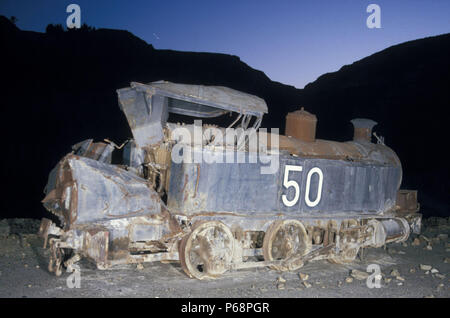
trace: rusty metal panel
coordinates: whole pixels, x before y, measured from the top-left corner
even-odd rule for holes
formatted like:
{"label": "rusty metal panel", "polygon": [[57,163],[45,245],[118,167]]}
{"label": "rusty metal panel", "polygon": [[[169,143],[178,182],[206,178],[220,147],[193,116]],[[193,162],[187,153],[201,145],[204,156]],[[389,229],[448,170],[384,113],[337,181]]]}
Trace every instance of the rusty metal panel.
{"label": "rusty metal panel", "polygon": [[117,90],[120,108],[126,116],[136,142],[139,147],[144,147],[153,145],[163,140],[163,127],[167,120],[169,111],[180,114],[201,117],[212,117],[221,115],[229,111],[260,117],[267,112],[267,106],[264,100],[258,97],[231,89],[227,87],[179,84],[162,81],[145,84],[132,82],[130,87]]}
{"label": "rusty metal panel", "polygon": [[409,211],[416,212],[418,209],[417,195],[417,191],[415,190],[399,190],[397,194],[396,200],[396,204],[399,210]]}
{"label": "rusty metal panel", "polygon": [[167,105],[167,98],[161,95],[149,94],[145,92],[135,90],[134,88],[124,88],[117,91],[119,100],[119,104],[127,119],[136,143],[139,147],[143,147],[152,145],[161,141],[163,137],[163,126],[168,118]]}
{"label": "rusty metal panel", "polygon": [[98,142],[94,143],[92,138],[78,143],[72,146],[75,155],[83,156],[89,158],[102,162],[111,163],[112,153],[114,149],[113,145],[102,142]]}
{"label": "rusty metal panel", "polygon": [[301,109],[294,112],[290,113],[286,116],[286,135],[291,136],[297,139],[307,142],[314,142],[315,140],[317,119],[316,116],[304,110],[303,106]]}
{"label": "rusty metal panel", "polygon": [[134,174],[119,167],[87,158],[68,154],[58,166],[65,168],[59,171],[56,187],[48,193],[43,202],[48,209],[63,217],[69,225],[80,224],[110,219],[160,213],[161,207],[161,201],[158,195],[147,181]]}
{"label": "rusty metal panel", "polygon": [[94,230],[90,230],[85,232],[83,244],[83,248],[84,254],[88,257],[92,259],[96,262],[97,266],[105,268],[107,265],[108,259],[109,239],[109,235],[108,231],[105,231],[96,229]]}
{"label": "rusty metal panel", "polygon": [[[394,165],[390,166],[363,162],[314,158],[305,158],[282,155],[280,159],[280,167],[275,174],[264,175],[260,173],[261,162],[250,163],[247,155],[247,160],[243,163],[226,163],[225,158],[223,163],[192,163],[172,164],[171,179],[168,196],[168,206],[171,210],[189,214],[207,211],[214,212],[233,212],[245,214],[282,212],[297,214],[331,215],[347,213],[365,213],[369,214],[380,213],[393,208],[401,176],[401,167]],[[292,172],[287,176],[288,180],[294,181],[298,184],[299,192],[297,201],[291,207],[283,203],[282,196],[286,196],[286,200],[292,202],[296,195],[295,187],[285,186],[284,182],[286,171],[286,166],[302,167],[302,171]],[[312,201],[318,198],[319,180],[318,173],[308,177],[308,172],[319,169],[323,175],[320,198],[317,204],[311,206],[306,203],[306,197]],[[205,148],[204,152],[210,151]]]}
{"label": "rusty metal panel", "polygon": [[375,121],[368,119],[361,118],[358,118],[351,120],[352,125],[353,123],[354,129],[354,135],[353,140],[356,141],[365,142],[369,142],[371,141],[372,133],[372,128],[377,124]]}
{"label": "rusty metal panel", "polygon": [[143,174],[143,167],[145,156],[145,151],[141,148],[139,148],[134,140],[131,140],[124,146],[123,151],[123,164],[127,166],[131,170],[135,170],[136,174],[140,176],[144,175]]}
{"label": "rusty metal panel", "polygon": [[183,84],[173,83],[165,81],[157,81],[146,85],[137,83],[132,83],[132,86],[140,86],[146,89],[153,89],[162,95],[197,104],[210,106],[216,108],[247,114],[258,116],[268,112],[267,106],[264,100],[256,96],[235,90],[227,87]]}

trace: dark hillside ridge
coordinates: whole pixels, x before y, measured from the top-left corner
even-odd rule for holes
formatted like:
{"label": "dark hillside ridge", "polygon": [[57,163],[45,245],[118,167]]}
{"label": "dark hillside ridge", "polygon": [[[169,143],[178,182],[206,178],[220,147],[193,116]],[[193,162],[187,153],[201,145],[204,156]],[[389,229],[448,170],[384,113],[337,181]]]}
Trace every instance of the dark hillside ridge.
{"label": "dark hillside ridge", "polygon": [[0,41],[2,49],[2,111],[5,122],[1,129],[3,140],[2,172],[3,182],[7,185],[1,205],[2,215],[6,217],[40,217],[46,213],[40,202],[49,172],[74,143],[89,138],[97,140],[108,138],[119,144],[131,136],[126,120],[118,107],[116,89],[128,86],[131,81],[146,82],[161,80],[183,83],[226,86],[261,97],[268,103],[269,111],[263,122],[263,127],[278,127],[283,133],[286,113],[302,107],[318,116],[318,139],[349,140],[353,134],[349,119],[368,116],[380,124],[374,128],[399,155],[404,167],[404,187],[418,188],[443,207],[429,213],[437,216],[449,212],[448,200],[449,170],[444,155],[437,152],[446,145],[444,130],[446,117],[443,112],[449,105],[449,74],[450,34],[405,43],[389,48],[343,68],[337,72],[324,75],[302,89],[272,81],[262,72],[250,67],[235,56],[225,54],[186,52],[159,50],[127,31],[106,29],[65,31],[49,28],[47,34],[20,30],[5,17],[0,16]]}

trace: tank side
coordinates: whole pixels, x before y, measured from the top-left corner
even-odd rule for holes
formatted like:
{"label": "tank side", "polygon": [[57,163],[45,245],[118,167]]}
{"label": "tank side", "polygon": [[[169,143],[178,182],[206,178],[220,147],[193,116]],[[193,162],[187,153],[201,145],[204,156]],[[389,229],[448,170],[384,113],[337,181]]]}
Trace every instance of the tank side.
{"label": "tank side", "polygon": [[[168,197],[168,206],[171,210],[186,214],[206,212],[223,212],[244,214],[261,213],[283,213],[301,215],[315,215],[319,216],[358,213],[379,214],[394,208],[401,175],[401,167],[393,164],[383,164],[367,161],[337,160],[322,158],[303,158],[284,154],[280,156],[279,169],[273,174],[261,174],[262,162],[250,162],[248,153],[245,162],[226,162],[225,156],[222,163],[186,163],[172,164],[171,179]],[[212,151],[204,149],[203,154]]]}

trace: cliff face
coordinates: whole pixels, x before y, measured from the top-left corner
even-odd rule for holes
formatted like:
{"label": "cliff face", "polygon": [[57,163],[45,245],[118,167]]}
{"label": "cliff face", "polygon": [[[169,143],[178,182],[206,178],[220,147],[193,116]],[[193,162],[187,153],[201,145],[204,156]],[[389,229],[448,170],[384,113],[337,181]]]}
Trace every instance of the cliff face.
{"label": "cliff face", "polygon": [[5,120],[1,128],[3,138],[2,175],[8,187],[4,195],[9,200],[2,200],[2,213],[8,217],[41,217],[44,211],[40,202],[48,174],[61,157],[70,150],[70,145],[87,138],[101,140],[106,137],[119,144],[132,135],[117,103],[116,89],[128,86],[131,81],[148,82],[162,79],[174,82],[226,86],[259,96],[267,102],[270,110],[263,123],[264,127],[279,127],[283,132],[286,113],[302,107],[318,116],[318,139],[351,140],[352,130],[349,120],[356,117],[369,117],[380,123],[374,130],[386,137],[386,143],[398,153],[403,164],[405,186],[423,189],[446,204],[449,174],[444,155],[436,154],[442,141],[446,118],[443,112],[449,103],[449,72],[450,34],[404,43],[387,49],[348,66],[335,73],[325,74],[302,90],[272,81],[262,72],[251,68],[235,56],[223,54],[184,52],[157,49],[126,31],[101,29],[97,30],[86,29],[66,32],[53,28],[44,33],[21,31],[4,17],[0,17],[0,33],[2,73],[2,116]]}

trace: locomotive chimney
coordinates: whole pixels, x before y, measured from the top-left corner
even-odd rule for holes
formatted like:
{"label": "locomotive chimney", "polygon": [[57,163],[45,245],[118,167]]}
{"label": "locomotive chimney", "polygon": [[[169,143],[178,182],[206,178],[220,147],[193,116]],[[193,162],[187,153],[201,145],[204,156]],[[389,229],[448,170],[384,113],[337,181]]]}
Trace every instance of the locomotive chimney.
{"label": "locomotive chimney", "polygon": [[302,107],[301,109],[287,114],[286,119],[286,126],[285,135],[290,136],[302,141],[309,142],[314,142],[315,138],[317,119],[315,115],[308,112]]}
{"label": "locomotive chimney", "polygon": [[365,142],[371,142],[372,128],[378,123],[374,121],[369,119],[365,119],[357,118],[357,119],[350,120],[354,127],[354,135],[353,139],[354,141]]}

